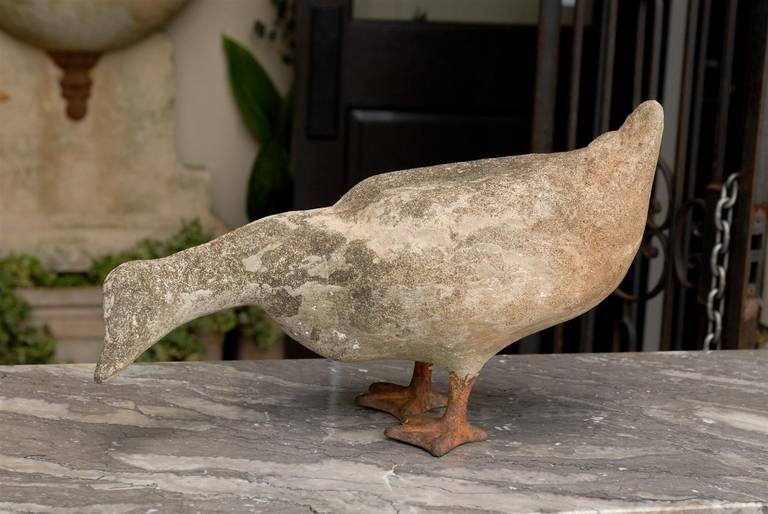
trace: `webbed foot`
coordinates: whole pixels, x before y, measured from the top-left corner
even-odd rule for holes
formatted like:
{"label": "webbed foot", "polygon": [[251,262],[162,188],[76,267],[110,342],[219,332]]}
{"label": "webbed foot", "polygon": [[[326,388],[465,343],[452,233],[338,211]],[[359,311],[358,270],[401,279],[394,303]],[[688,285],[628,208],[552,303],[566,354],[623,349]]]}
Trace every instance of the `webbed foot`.
{"label": "webbed foot", "polygon": [[404,386],[388,383],[375,383],[370,386],[369,392],[358,396],[355,400],[356,404],[361,406],[375,409],[389,413],[402,420],[409,416],[419,415],[433,409],[447,406],[447,397],[440,393],[433,392],[431,386],[431,364],[421,362],[417,362],[414,368],[413,377],[409,386]]}
{"label": "webbed foot", "polygon": [[444,455],[453,449],[465,443],[483,441],[489,437],[483,429],[472,425],[466,420],[452,422],[443,417],[437,418],[425,416],[414,416],[406,418],[401,424],[390,427],[384,432],[387,437],[419,447],[424,449],[436,457]]}
{"label": "webbed foot", "polygon": [[440,393],[431,392],[427,393],[420,393],[409,386],[402,386],[386,383],[378,383],[373,386],[392,386],[385,388],[371,388],[369,393],[360,394],[355,400],[356,404],[365,407],[371,408],[389,413],[402,420],[410,416],[422,414],[433,409],[444,407],[447,403],[447,397]]}
{"label": "webbed foot", "polygon": [[420,447],[437,457],[444,455],[456,447],[466,443],[486,440],[488,436],[484,430],[469,423],[467,416],[468,399],[476,378],[475,376],[466,376],[462,378],[454,373],[449,373],[449,387],[448,404],[444,414],[438,418],[423,416],[416,416],[406,417],[401,424],[389,428],[384,432],[387,437]]}

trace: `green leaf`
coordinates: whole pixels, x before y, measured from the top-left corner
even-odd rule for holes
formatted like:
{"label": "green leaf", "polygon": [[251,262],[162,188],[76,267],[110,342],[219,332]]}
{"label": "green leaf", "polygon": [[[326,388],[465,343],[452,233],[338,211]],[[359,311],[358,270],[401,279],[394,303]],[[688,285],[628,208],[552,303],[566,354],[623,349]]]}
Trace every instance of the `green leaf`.
{"label": "green leaf", "polygon": [[277,139],[281,143],[288,153],[290,153],[291,129],[294,95],[293,87],[292,85],[285,98],[281,103],[281,106],[277,122],[276,135]]}
{"label": "green leaf", "polygon": [[184,222],[181,229],[177,233],[172,236],[162,245],[161,256],[167,256],[210,241],[214,237],[204,230],[199,220],[195,219],[190,222]]}
{"label": "green leaf", "polygon": [[238,324],[238,316],[235,309],[226,309],[197,319],[191,323],[196,333],[201,332],[211,332],[224,334],[235,328]]}
{"label": "green leaf", "polygon": [[37,258],[26,255],[14,255],[12,254],[0,261],[0,265],[4,270],[6,281],[13,287],[24,287],[47,286],[52,285],[56,278],[56,274],[45,268]]}
{"label": "green leaf", "polygon": [[240,319],[241,334],[246,337],[250,338],[256,342],[258,348],[262,349],[266,349],[270,347],[281,338],[283,334],[281,330],[277,327],[276,323],[267,317],[262,310],[254,306],[246,306],[239,309],[238,312]]}
{"label": "green leaf", "polygon": [[279,94],[273,83],[263,68],[248,50],[230,38],[223,36],[223,44],[229,71],[230,84],[237,103],[246,124],[260,143],[264,144],[276,134],[279,113],[282,102]]}
{"label": "green leaf", "polygon": [[160,341],[145,351],[136,361],[143,362],[199,360],[203,358],[205,353],[205,348],[203,344],[195,334],[193,322],[175,329],[168,334]]}
{"label": "green leaf", "polygon": [[248,184],[247,201],[247,210],[249,219],[254,220],[290,209],[292,202],[292,184],[289,169],[289,160],[288,155],[283,146],[277,141],[272,139],[261,149],[254,162]]}

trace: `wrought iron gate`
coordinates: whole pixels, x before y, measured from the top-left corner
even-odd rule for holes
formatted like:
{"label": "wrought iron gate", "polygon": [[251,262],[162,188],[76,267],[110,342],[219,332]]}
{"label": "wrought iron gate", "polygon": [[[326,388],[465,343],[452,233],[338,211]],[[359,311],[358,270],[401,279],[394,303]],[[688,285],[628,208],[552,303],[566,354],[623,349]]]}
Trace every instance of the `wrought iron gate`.
{"label": "wrought iron gate", "polygon": [[[706,305],[710,298],[712,316],[722,301],[722,348],[755,347],[764,244],[765,210],[768,206],[768,129],[766,42],[768,0],[576,0],[567,8],[562,0],[539,0],[539,26],[523,25],[373,21],[353,18],[353,0],[302,0],[297,15],[296,115],[292,142],[296,209],[330,204],[358,181],[374,173],[453,161],[525,153],[529,134],[533,151],[559,151],[585,145],[601,132],[617,127],[640,101],[658,98],[665,107],[667,125],[644,239],[636,261],[618,291],[590,313],[508,348],[510,352],[617,351],[701,348],[709,328]],[[714,218],[722,184],[733,173],[739,173],[739,195],[729,232],[716,231]],[[719,273],[725,254],[714,245],[720,232],[720,248],[729,247],[727,273]],[[717,269],[715,298],[711,297],[712,269]],[[298,345],[288,346],[291,357],[304,355]],[[714,268],[709,261],[713,248],[717,250]]]}
{"label": "wrought iron gate", "polygon": [[[560,41],[561,0],[541,0],[531,147],[536,151],[571,149],[616,126],[641,100],[658,99],[666,106],[668,123],[641,251],[623,284],[608,300],[584,316],[546,332],[529,349],[536,351],[619,351],[651,349],[700,349],[708,333],[714,337],[714,323],[708,323],[707,302],[713,319],[716,301],[723,302],[722,348],[751,348],[757,345],[757,320],[764,248],[765,209],[768,205],[768,66],[766,62],[766,34],[768,26],[768,2],[697,0],[682,1],[640,0],[629,2],[576,0],[573,9],[573,29],[570,41]],[[724,181],[738,172],[741,192],[733,208],[733,223],[724,241],[721,221],[714,218]],[[583,30],[589,16],[599,33],[597,69],[593,77],[582,72]],[[558,60],[570,59],[570,76],[558,78]],[[682,53],[677,81],[674,57],[677,43]],[[726,246],[730,248],[727,271],[720,275]],[[557,123],[556,110],[567,109],[566,122]],[[559,55],[560,48],[570,48],[566,55]],[[710,258],[717,239],[713,264]]]}

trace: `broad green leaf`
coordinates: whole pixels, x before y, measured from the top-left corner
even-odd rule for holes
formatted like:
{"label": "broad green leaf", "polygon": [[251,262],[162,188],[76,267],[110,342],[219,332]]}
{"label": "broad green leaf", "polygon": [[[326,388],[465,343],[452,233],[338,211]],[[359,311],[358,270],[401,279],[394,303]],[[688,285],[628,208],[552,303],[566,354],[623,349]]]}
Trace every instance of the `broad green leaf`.
{"label": "broad green leaf", "polygon": [[263,146],[254,162],[249,180],[247,198],[247,210],[249,219],[253,220],[290,209],[292,201],[292,184],[289,172],[289,160],[288,155],[283,146],[277,140],[273,139]]}
{"label": "broad green leaf", "polygon": [[276,134],[277,139],[281,143],[288,153],[290,153],[291,130],[291,126],[293,111],[293,106],[294,94],[293,87],[291,87],[283,101],[282,100],[277,123]]}
{"label": "broad green leaf", "polygon": [[273,83],[265,71],[248,50],[230,38],[223,36],[223,45],[228,66],[230,84],[237,103],[245,122],[259,142],[263,144],[275,136],[282,100]]}

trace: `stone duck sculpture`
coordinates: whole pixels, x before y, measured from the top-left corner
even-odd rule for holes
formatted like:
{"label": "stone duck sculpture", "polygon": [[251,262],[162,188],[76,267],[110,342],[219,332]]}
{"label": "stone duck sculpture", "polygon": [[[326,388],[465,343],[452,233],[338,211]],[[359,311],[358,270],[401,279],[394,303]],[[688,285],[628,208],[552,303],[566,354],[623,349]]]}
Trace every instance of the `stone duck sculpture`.
{"label": "stone duck sculpture", "polygon": [[[642,103],[617,131],[603,134],[585,148],[563,153],[525,155],[441,165],[372,176],[355,186],[335,204],[326,208],[282,213],[255,221],[206,244],[160,259],[129,262],[113,270],[104,284],[105,343],[94,376],[99,383],[119,372],[175,327],[216,310],[248,304],[260,306],[294,339],[326,358],[348,362],[381,359],[408,359],[416,362],[409,386],[377,383],[357,399],[357,404],[389,412],[402,421],[385,432],[388,437],[418,446],[439,457],[462,443],[487,439],[486,431],[468,423],[467,404],[474,383],[485,363],[504,347],[528,335],[581,314],[597,305],[618,286],[633,260],[643,234],[663,128],[663,110],[656,101]],[[431,365],[449,370],[448,397],[431,390]],[[446,406],[441,417],[423,416],[428,410]]]}

